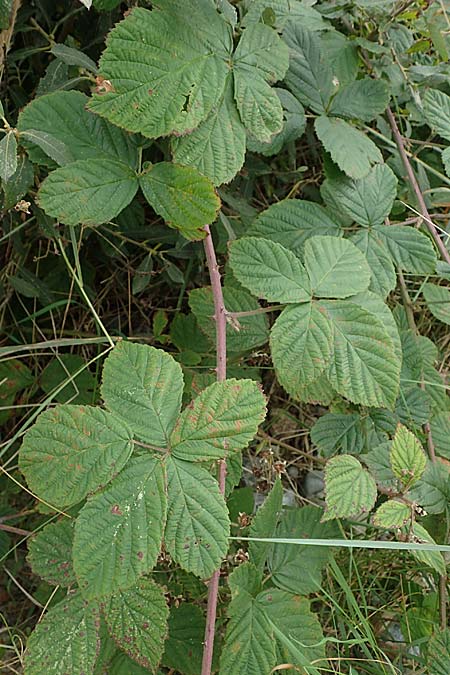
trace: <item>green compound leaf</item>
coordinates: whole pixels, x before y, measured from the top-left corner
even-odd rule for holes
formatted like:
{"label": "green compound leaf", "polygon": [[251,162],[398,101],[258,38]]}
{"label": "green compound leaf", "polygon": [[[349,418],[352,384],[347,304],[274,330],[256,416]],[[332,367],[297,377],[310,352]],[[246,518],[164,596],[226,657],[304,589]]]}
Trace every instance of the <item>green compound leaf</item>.
{"label": "green compound leaf", "polygon": [[80,50],[68,46],[62,43],[55,43],[51,49],[51,53],[66,64],[80,67],[95,73],[97,70],[96,63]]}
{"label": "green compound leaf", "polygon": [[400,529],[410,521],[412,517],[411,511],[411,507],[406,503],[396,499],[390,499],[382,504],[376,511],[373,518],[373,522],[375,526],[390,529]]}
{"label": "green compound leaf", "polygon": [[427,665],[429,675],[447,675],[450,670],[450,629],[447,628],[443,630],[435,632],[428,644],[428,656]]}
{"label": "green compound leaf", "polygon": [[160,461],[145,455],[131,460],[123,471],[118,475],[109,488],[91,498],[81,510],[76,522],[73,555],[75,572],[83,593],[87,598],[99,598],[111,595],[119,589],[126,589],[134,585],[140,576],[149,572],[155,564],[160,548],[167,508],[164,471]]}
{"label": "green compound leaf", "polygon": [[396,403],[395,410],[400,422],[406,425],[419,426],[424,424],[430,419],[430,399],[427,393],[416,384],[411,385],[401,383],[399,398]]}
{"label": "green compound leaf", "polygon": [[[317,546],[289,544],[279,544],[272,547],[269,557],[268,566],[272,573],[272,581],[279,589],[302,595],[317,591],[321,583],[322,570],[332,558],[333,551],[331,546]],[[322,510],[311,505],[300,508],[291,509],[284,512],[276,531],[275,538],[299,538],[326,539],[339,536],[339,530],[334,522],[321,523]]]}
{"label": "green compound leaf", "polygon": [[[450,499],[450,471],[448,467],[440,462],[433,463],[427,460],[427,466],[419,482],[415,484],[413,488],[408,491],[410,498],[424,508],[428,514],[438,514],[444,512]],[[434,442],[435,436],[432,428],[432,436]]]}
{"label": "green compound leaf", "polygon": [[437,274],[441,279],[450,280],[450,264],[441,260],[438,260],[436,264],[436,270]]}
{"label": "green compound leaf", "polygon": [[272,302],[289,303],[297,303],[310,300],[311,293],[309,280],[304,267],[299,258],[280,244],[264,239],[256,237],[245,237],[231,243],[230,248],[230,264],[237,279],[256,296]]}
{"label": "green compound leaf", "polygon": [[289,307],[283,310],[271,330],[270,343],[273,362],[279,381],[289,394],[298,398],[303,388],[318,379],[330,362],[332,354],[333,327],[325,311],[316,302]]}
{"label": "green compound leaf", "polygon": [[13,131],[10,131],[5,134],[0,142],[0,177],[3,181],[7,181],[16,172],[18,164],[17,153],[17,143],[15,135]]}
{"label": "green compound leaf", "polygon": [[392,470],[390,462],[390,443],[384,442],[362,455],[361,458],[375,478],[378,485],[385,489],[395,492],[399,492],[399,484]]}
{"label": "green compound leaf", "polygon": [[[430,567],[442,576],[446,576],[446,564],[442,553],[438,551],[419,551],[415,550],[410,553],[419,561]],[[419,543],[425,543],[436,544],[435,541],[424,527],[417,523],[414,523],[410,532],[409,535],[410,540]]]}
{"label": "green compound leaf", "polygon": [[25,155],[23,155],[18,157],[18,163],[17,168],[13,175],[6,181],[2,181],[3,197],[4,197],[2,209],[8,210],[15,206],[25,195],[33,184],[34,180],[34,168]]}
{"label": "green compound leaf", "polygon": [[88,225],[99,225],[110,221],[122,211],[132,200],[138,190],[138,182],[136,174],[130,167],[123,163],[112,159],[90,159],[73,162],[50,173],[42,183],[38,193],[38,203],[48,215],[52,216],[67,225],[76,225],[82,223]]}
{"label": "green compound leaf", "polygon": [[323,521],[339,518],[357,517],[362,513],[368,513],[374,505],[377,497],[377,488],[374,478],[365,470],[357,459],[350,455],[341,455],[330,459],[327,463],[325,470],[326,510],[323,517]]}
{"label": "green compound leaf", "polygon": [[[124,653],[119,651],[114,641],[109,635],[104,617],[102,615],[100,622],[100,647],[94,671],[91,675],[112,675],[114,671],[113,665],[120,654],[129,664],[134,663]],[[137,664],[135,664],[136,669],[141,669],[136,671],[132,668],[123,671],[130,675],[142,675],[143,668]]]}
{"label": "green compound leaf", "polygon": [[280,202],[273,204],[259,215],[246,233],[253,237],[262,237],[280,244],[290,251],[299,256],[303,256],[304,244],[309,237],[319,235],[331,235],[337,237],[341,235],[340,227],[323,207],[318,204],[306,200],[286,199]]}
{"label": "green compound leaf", "polygon": [[[1,380],[3,385],[0,395],[0,402],[2,409],[0,412],[0,424],[2,424],[8,420],[14,413],[13,405],[16,397],[16,392],[23,388],[19,386],[15,392],[13,389],[9,390],[9,386],[14,386],[14,380],[17,384],[19,382],[15,378],[14,368],[11,363],[8,361],[0,365],[0,382]],[[17,364],[16,359],[11,362]],[[32,377],[29,383],[30,385],[32,382]],[[25,366],[26,370],[29,369]]]}
{"label": "green compound leaf", "polygon": [[445,412],[443,411],[433,416],[430,423],[433,441],[435,445],[436,452],[442,457],[450,461],[450,412]]}
{"label": "green compound leaf", "polygon": [[305,106],[320,114],[326,110],[334,89],[331,70],[322,53],[319,37],[303,26],[301,21],[296,21],[288,24],[283,34],[283,38],[289,47],[290,53],[289,69],[285,78],[285,83],[290,90]]}
{"label": "green compound leaf", "polygon": [[367,227],[378,225],[383,225],[385,219],[390,213],[397,194],[397,187],[398,183],[394,173],[385,163],[373,167],[365,177],[357,180],[346,177],[326,180],[326,185],[334,200],[351,219],[358,224]]}
{"label": "green compound leaf", "polygon": [[[40,378],[40,386],[47,394],[51,393],[62,384],[68,382],[52,399],[62,403],[71,402],[69,403],[89,404],[94,402],[96,386],[96,380],[93,374],[86,367],[83,371],[81,368],[86,365],[85,360],[80,355],[74,354],[60,354],[49,362],[49,363],[43,371]],[[77,376],[73,375],[80,370]]]}
{"label": "green compound leaf", "polygon": [[0,394],[0,401],[3,403],[7,396],[12,395],[32,385],[35,380],[31,370],[21,361],[17,359],[13,359],[0,362],[0,380],[2,383],[2,390]]}
{"label": "green compound leaf", "polygon": [[[23,144],[28,146],[29,156],[33,158],[34,163],[45,165],[49,165],[53,168],[52,160],[61,166],[65,165],[71,162],[71,155],[69,150],[65,144],[50,134],[36,129],[29,129],[21,133],[21,140]],[[29,143],[25,143],[28,139]]]}
{"label": "green compound leaf", "polygon": [[227,627],[225,638],[225,644],[221,654],[220,669],[221,675],[234,675],[238,673],[247,673],[251,675],[259,675],[263,673],[270,673],[276,662],[276,654],[272,630],[264,609],[254,597],[260,588],[261,579],[253,565],[247,563],[235,569],[229,577],[229,583],[232,593],[232,599],[228,608],[229,621]]}
{"label": "green compound leaf", "polygon": [[390,460],[392,469],[397,478],[405,485],[410,487],[420,479],[426,467],[426,456],[421,444],[414,434],[403,425],[399,424],[396,431],[391,447],[390,456]]}
{"label": "green compound leaf", "polygon": [[423,274],[434,273],[436,264],[436,254],[430,239],[424,234],[413,227],[405,226],[378,226],[374,228],[373,232],[385,246],[391,255],[396,265],[406,272],[416,274]]}
{"label": "green compound leaf", "polygon": [[235,673],[247,673],[251,675],[256,675],[260,673],[270,673],[275,664],[276,655],[273,634],[265,612],[259,605],[254,598],[250,598],[244,607],[235,610],[232,603],[229,608],[230,618],[225,636],[225,642],[220,661],[220,671],[222,675],[235,675]]}
{"label": "green compound leaf", "polygon": [[432,314],[440,321],[450,326],[450,289],[427,282],[423,285],[422,290],[424,296],[428,307]]}
{"label": "green compound leaf", "polygon": [[[251,524],[249,532],[249,537],[262,538],[270,538],[274,536],[282,508],[282,502],[283,490],[280,478],[277,478],[272,489],[262,505],[256,513]],[[272,545],[270,543],[251,541],[249,543],[249,559],[258,569],[262,571],[266,562],[268,555]]]}
{"label": "green compound leaf", "polygon": [[348,36],[335,30],[328,30],[321,33],[321,47],[325,54],[325,59],[330,63],[333,73],[339,82],[340,87],[356,80],[360,63],[360,59],[357,47],[358,41],[349,40]]}
{"label": "green compound leaf", "polygon": [[400,369],[400,362],[391,336],[380,318],[365,308],[349,301],[323,301],[319,304],[327,313],[328,318],[332,325],[334,338],[331,366],[328,374],[332,385],[340,394],[353,402],[369,406],[393,408],[396,400],[399,387]]}
{"label": "green compound leaf", "polygon": [[85,601],[81,595],[77,593],[69,596],[48,611],[28,639],[25,660],[25,675],[60,675],[65,672],[74,675],[83,675],[93,672],[99,645],[98,639],[99,619],[97,607]]}
{"label": "green compound leaf", "polygon": [[224,458],[228,453],[245,448],[256,434],[259,425],[264,419],[266,411],[265,398],[257,383],[252,380],[238,379],[229,379],[222,382],[213,383],[197,396],[179,417],[170,440],[173,455],[179,459],[196,462]]}
{"label": "green compound leaf", "polygon": [[195,604],[182,603],[178,606],[171,607],[168,623],[169,636],[165,644],[165,651],[161,661],[166,667],[174,669],[186,675],[197,675],[201,671],[203,644],[205,629],[205,619],[202,610]]}
{"label": "green compound leaf", "polygon": [[235,608],[245,605],[248,601],[249,597],[256,597],[262,588],[262,573],[256,569],[254,565],[250,563],[244,563],[238,567],[229,575],[228,582],[231,592],[232,598]]}
{"label": "green compound leaf", "polygon": [[241,23],[245,26],[265,20],[265,10],[272,9],[273,11],[271,18],[276,29],[281,31],[291,19],[313,31],[319,31],[324,30],[327,26],[321,14],[311,6],[302,4],[303,2],[295,0],[253,0],[246,8],[246,13]]}
{"label": "green compound leaf", "polygon": [[301,103],[287,90],[274,87],[273,91],[275,91],[279,99],[283,109],[283,127],[281,131],[271,138],[270,142],[266,143],[262,143],[256,140],[250,135],[247,136],[247,147],[250,151],[259,153],[265,156],[272,156],[278,154],[284,146],[302,136],[305,130],[306,124],[306,119],[304,109]]}
{"label": "green compound leaf", "polygon": [[233,96],[232,81],[231,76],[228,76],[223,95],[220,101],[207,118],[192,133],[173,139],[172,144],[175,162],[194,167],[202,174],[208,177],[216,186],[229,182],[241,168],[244,162],[246,147],[246,132],[239,116]]}
{"label": "green compound leaf", "polygon": [[165,544],[173,559],[184,569],[202,578],[208,578],[220,565],[228,550],[229,520],[227,508],[216,481],[207,470],[184,461],[168,457],[166,461],[168,481],[168,503],[167,522],[165,532]]}
{"label": "green compound leaf", "polygon": [[153,166],[139,177],[139,183],[146,199],[158,215],[162,216],[169,226],[180,231],[187,239],[199,239],[205,236],[204,226],[215,221],[220,205],[220,201],[214,190],[212,183],[195,169],[176,165],[168,162],[162,162]]}
{"label": "green compound leaf", "polygon": [[131,589],[116,592],[105,602],[103,610],[109,633],[120,648],[135,661],[144,667],[154,672],[159,664],[164,648],[164,644],[167,634],[167,620],[169,612],[163,589],[150,578],[143,578]]}
{"label": "green compound leaf", "polygon": [[[125,673],[128,675],[149,675],[149,671],[132,660],[125,654],[119,651],[117,651],[111,662],[107,664],[109,670],[107,671],[108,675],[122,675]],[[95,675],[105,675],[100,669],[99,673],[96,672]],[[155,671],[160,675],[161,675],[161,671]]]}
{"label": "green compound leaf", "polygon": [[[13,0],[0,0],[0,30],[8,29],[10,24],[10,17],[12,6]],[[0,115],[4,117],[4,112],[2,104],[0,102]]]}
{"label": "green compound leaf", "polygon": [[228,62],[232,49],[231,29],[208,0],[158,0],[153,11],[137,7],[112,30],[108,37],[107,47],[100,60],[99,71],[109,84],[102,93],[95,94],[89,105],[90,109],[117,125],[150,137],[157,137],[175,132],[184,133],[195,128],[219,102],[229,70]]}
{"label": "green compound leaf", "polygon": [[356,304],[370,312],[380,320],[384,327],[392,342],[399,365],[402,363],[402,346],[397,324],[392,313],[387,304],[385,304],[379,296],[372,292],[367,291],[353,296],[349,299],[352,303]]}
{"label": "green compound leaf", "polygon": [[[242,352],[260,346],[268,341],[268,325],[267,318],[263,313],[249,316],[239,317],[239,330],[227,322],[227,352]],[[189,294],[189,305],[197,320],[201,329],[208,337],[213,346],[215,343],[215,335],[216,331],[214,318],[214,303],[211,287],[204,287],[192,290]],[[256,310],[260,308],[258,303],[253,296],[245,291],[225,286],[223,291],[225,306],[228,312],[244,312]]]}
{"label": "green compound leaf", "polygon": [[72,550],[74,531],[74,520],[65,519],[47,525],[29,540],[29,551],[27,559],[34,573],[52,585],[71,586],[77,584],[72,564]]}
{"label": "green compound leaf", "polygon": [[242,121],[248,132],[260,142],[269,142],[272,135],[281,131],[283,124],[283,112],[279,98],[269,85],[284,77],[289,65],[289,53],[286,45],[272,28],[261,23],[251,25],[245,29],[236,49],[233,60],[234,84],[234,94],[238,110]]}
{"label": "green compound leaf", "polygon": [[423,376],[425,368],[432,368],[438,359],[438,351],[436,345],[428,338],[416,334],[410,330],[402,329],[401,336],[403,355],[403,366],[408,379],[419,379]]}
{"label": "green compound leaf", "polygon": [[[93,6],[100,11],[108,11],[115,8],[120,2],[120,0],[92,0],[92,2]],[[91,0],[87,0],[83,0],[83,4],[87,5]]]}
{"label": "green compound leaf", "polygon": [[442,151],[441,159],[445,169],[447,176],[450,176],[450,146],[449,146]]}
{"label": "green compound leaf", "polygon": [[295,397],[299,401],[329,406],[336,394],[327,376],[325,371],[319,375],[317,379],[304,387],[300,387]]}
{"label": "green compound leaf", "polygon": [[170,325],[170,337],[173,344],[178,348],[180,352],[195,352],[198,354],[204,354],[208,353],[210,346],[209,342],[204,334],[199,330],[196,318],[192,313],[188,314],[176,313]]}
{"label": "green compound leaf", "polygon": [[361,120],[369,122],[386,110],[389,102],[389,91],[386,83],[381,80],[377,80],[367,77],[362,79],[352,82],[340,88],[334,97],[328,110],[328,114],[335,116]]}
{"label": "green compound leaf", "polygon": [[160,447],[167,447],[171,433],[181,408],[183,386],[183,377],[180,365],[168,354],[159,349],[145,345],[141,345],[124,341],[118,343],[105,360],[101,392],[106,405],[119,419],[127,422],[135,434],[142,440]]}
{"label": "green compound leaf", "polygon": [[313,294],[317,297],[345,298],[362,291],[367,290],[371,276],[370,268],[363,254],[350,241],[330,236],[316,236],[309,239],[305,245],[305,264],[310,280]]}
{"label": "green compound leaf", "polygon": [[249,598],[248,603],[243,607],[235,610],[232,603],[229,608],[230,618],[225,636],[225,644],[221,655],[220,670],[221,675],[233,675],[237,673],[247,673],[251,675],[256,675],[262,673],[270,673],[275,663],[276,655],[270,624],[264,611],[253,598]]}
{"label": "green compound leaf", "polygon": [[[278,657],[277,663],[291,663],[297,666],[309,666],[314,662],[325,658],[325,653],[322,629],[316,615],[310,611],[310,602],[305,598],[277,589],[271,589],[261,592],[257,597],[258,604],[263,607],[273,629],[276,640]],[[319,673],[316,669],[308,672]]]}
{"label": "green compound leaf", "polygon": [[256,139],[268,141],[283,128],[283,111],[279,98],[269,85],[284,76],[288,66],[288,49],[274,30],[263,24],[252,25],[244,30],[234,55],[232,29],[224,13],[220,13],[210,0],[158,0],[152,11],[137,8],[112,30],[100,62],[101,84],[88,107],[118,125],[152,138],[168,134],[184,137],[174,142],[175,159],[179,163],[195,167],[218,185],[231,179],[243,164],[246,142],[244,125]]}
{"label": "green compound leaf", "polygon": [[364,448],[366,441],[366,434],[362,424],[361,416],[355,413],[351,414],[326,413],[315,422],[310,433],[312,442],[317,446],[323,456],[330,457],[340,451],[345,454],[359,454]]}
{"label": "green compound leaf", "polygon": [[438,134],[450,142],[450,96],[439,90],[430,89],[426,93],[423,100],[424,106],[424,115],[427,122]]}
{"label": "green compound leaf", "polygon": [[[133,168],[137,166],[138,151],[130,136],[108,122],[86,110],[89,98],[78,91],[59,91],[36,98],[21,111],[18,121],[19,132],[25,135],[25,146],[32,161],[36,163],[48,163],[41,150],[61,165],[79,160],[94,159],[105,159],[121,161]],[[34,131],[48,138],[49,147],[39,142],[26,132]],[[62,148],[62,157],[57,157],[51,148]]]}
{"label": "green compound leaf", "polygon": [[340,118],[330,118],[323,115],[316,118],[314,126],[319,139],[334,161],[342,171],[352,178],[357,179],[362,178],[368,174],[372,165],[383,161],[381,153],[376,145],[362,132]]}
{"label": "green compound leaf", "polygon": [[61,405],[43,412],[25,435],[19,456],[19,465],[31,491],[41,498],[60,508],[80,502],[91,492],[107,483],[121,470],[128,460],[133,448],[131,430],[113,415],[99,408],[85,406]]}
{"label": "green compound leaf", "polygon": [[371,278],[369,290],[384,298],[395,288],[397,280],[396,271],[390,254],[385,246],[379,238],[376,230],[361,229],[349,239],[364,255],[371,270]]}

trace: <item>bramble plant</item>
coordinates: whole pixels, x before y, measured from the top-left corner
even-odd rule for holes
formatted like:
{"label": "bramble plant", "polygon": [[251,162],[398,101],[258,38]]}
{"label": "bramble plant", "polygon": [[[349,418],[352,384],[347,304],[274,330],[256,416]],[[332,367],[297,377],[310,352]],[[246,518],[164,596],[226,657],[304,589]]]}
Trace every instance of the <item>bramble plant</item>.
{"label": "bramble plant", "polygon": [[[14,0],[0,4],[0,53],[6,55],[14,35],[25,42],[6,61],[12,91],[0,106],[1,216],[11,261],[5,267],[8,346],[0,347],[1,421],[6,423],[4,476],[18,485],[23,477],[34,500],[32,531],[5,525],[0,501],[0,535],[30,535],[27,561],[44,585],[26,596],[47,610],[27,638],[21,666],[25,675],[212,675],[347,672],[357,675],[414,671],[445,675],[450,671],[450,638],[446,613],[450,491],[450,406],[447,383],[450,312],[450,255],[446,215],[450,182],[449,3],[354,2],[345,4],[296,0],[162,0],[122,3],[116,0],[63,1],[64,11],[36,1],[28,10]],[[358,558],[358,548],[401,550],[408,555],[383,588],[372,577],[382,558]],[[39,358],[19,360],[31,321],[30,351],[82,345],[82,353],[58,353],[41,365]],[[27,63],[51,56],[36,82]],[[31,416],[8,426],[24,400]],[[400,655],[389,650],[393,639],[405,642]],[[392,601],[397,611],[406,611],[392,628]],[[265,494],[257,511],[253,493]],[[307,488],[314,475],[320,489]]]}
{"label": "bramble plant", "polygon": [[[122,342],[115,347],[105,361],[101,394],[107,409],[65,404],[42,413],[35,424],[25,435],[20,454],[20,466],[32,491],[44,502],[63,509],[87,500],[78,512],[73,526],[64,521],[47,526],[38,534],[30,548],[30,559],[36,572],[56,583],[81,590],[48,614],[30,641],[26,670],[30,673],[92,671],[96,662],[99,625],[95,617],[101,602],[108,628],[113,638],[125,652],[150,669],[156,668],[162,655],[167,628],[167,609],[163,589],[147,576],[156,564],[163,536],[165,548],[180,567],[202,578],[210,577],[227,553],[230,524],[226,504],[215,479],[208,471],[207,463],[224,458],[246,446],[253,437],[265,414],[265,400],[256,383],[250,380],[228,380],[210,385],[180,414],[183,380],[181,366],[168,354],[152,347]],[[61,634],[61,654],[50,648],[49,640],[55,640],[55,629],[86,638],[84,645],[67,647]],[[65,545],[55,558],[52,542],[64,536]],[[80,621],[86,624],[84,637],[78,634]],[[61,610],[66,612],[65,622],[60,623]]]}

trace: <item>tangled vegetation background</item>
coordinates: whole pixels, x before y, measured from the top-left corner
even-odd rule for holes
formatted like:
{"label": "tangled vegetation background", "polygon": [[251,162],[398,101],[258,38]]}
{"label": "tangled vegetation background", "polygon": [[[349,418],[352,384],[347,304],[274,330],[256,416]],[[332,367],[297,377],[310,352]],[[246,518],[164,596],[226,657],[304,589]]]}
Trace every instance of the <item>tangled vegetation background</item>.
{"label": "tangled vegetation background", "polygon": [[[450,202],[450,2],[269,0],[159,0],[155,2],[0,0],[0,327],[0,671],[5,674],[50,675],[238,674],[305,673],[449,675],[450,665],[448,618],[450,407],[448,394],[450,302],[450,248],[447,234]],[[147,510],[142,524],[155,523],[146,551],[127,532],[117,540],[127,573],[103,554],[118,534],[112,523],[144,490]],[[228,381],[215,383],[222,349],[216,335],[217,269],[222,277]],[[214,651],[205,657],[204,635],[211,627],[207,580],[219,566]],[[246,541],[255,538],[330,539],[328,546]],[[135,405],[154,413],[164,433],[149,431]],[[223,497],[214,475],[226,456],[227,478]],[[106,450],[99,461],[87,438]],[[80,465],[71,463],[70,451],[84,453]]]}

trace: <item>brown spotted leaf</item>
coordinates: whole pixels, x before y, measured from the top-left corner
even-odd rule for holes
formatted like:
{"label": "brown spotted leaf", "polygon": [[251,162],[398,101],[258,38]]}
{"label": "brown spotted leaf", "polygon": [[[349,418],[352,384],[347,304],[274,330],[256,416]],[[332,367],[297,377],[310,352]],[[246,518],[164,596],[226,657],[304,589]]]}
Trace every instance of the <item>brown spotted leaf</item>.
{"label": "brown spotted leaf", "polygon": [[163,652],[165,639],[167,635],[167,620],[169,612],[163,590],[151,578],[142,578],[136,586],[130,589],[116,592],[105,602],[104,613],[109,632],[120,648],[134,660],[141,665],[153,671],[158,665]]}
{"label": "brown spotted leaf", "polygon": [[220,565],[227,552],[230,522],[227,508],[217,482],[206,469],[188,462],[167,457],[168,501],[167,523],[165,533],[165,545],[174,560],[184,569],[202,578],[208,578]]}
{"label": "brown spotted leaf", "polygon": [[166,515],[166,499],[164,471],[160,461],[148,455],[133,458],[127,466],[112,483],[110,487],[89,500],[81,510],[76,522],[73,552],[75,573],[85,596],[89,598],[98,598],[108,596],[120,589],[127,589],[134,585],[141,576],[149,572],[155,564],[159,553]]}
{"label": "brown spotted leaf", "polygon": [[106,405],[115,416],[130,426],[135,435],[141,440],[162,447],[166,447],[172,430],[180,410],[183,387],[183,374],[180,366],[170,354],[150,346],[123,341],[118,343],[105,360],[101,392]]}
{"label": "brown spotted leaf", "polygon": [[229,379],[225,381],[214,383],[201,392],[180,416],[171,437],[171,446],[174,457],[188,461],[204,461],[222,458],[232,451],[243,449],[252,440],[265,416],[265,398],[259,386],[252,380]]}
{"label": "brown spotted leaf", "polygon": [[77,584],[72,563],[72,550],[75,521],[67,518],[47,525],[30,540],[29,547],[28,561],[34,573],[38,575],[50,584],[64,586],[71,586]]}
{"label": "brown spotted leaf", "polygon": [[43,412],[39,417],[33,427],[26,432],[19,456],[19,466],[27,481],[29,488],[39,497],[60,508],[79,502],[94,490],[107,484],[123,467],[129,458],[133,448],[131,430],[110,413],[101,409],[88,406],[61,405]]}
{"label": "brown spotted leaf", "polygon": [[66,598],[61,602],[49,610],[28,639],[25,660],[25,675],[88,675],[93,673],[99,647],[98,631],[99,627],[99,618],[96,606],[85,601],[79,592]]}

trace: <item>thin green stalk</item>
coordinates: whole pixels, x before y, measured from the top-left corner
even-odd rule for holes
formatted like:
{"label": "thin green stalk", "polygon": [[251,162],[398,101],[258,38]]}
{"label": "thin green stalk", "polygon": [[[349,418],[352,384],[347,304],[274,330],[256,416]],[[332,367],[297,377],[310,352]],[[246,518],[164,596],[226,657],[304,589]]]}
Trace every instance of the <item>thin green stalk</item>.
{"label": "thin green stalk", "polygon": [[83,283],[81,279],[79,279],[76,273],[68,259],[65,251],[61,241],[58,239],[58,245],[64,260],[83,297],[91,311],[95,319],[108,341],[111,347],[114,347],[114,342],[104,325],[94,307],[86,292],[85,291]]}

